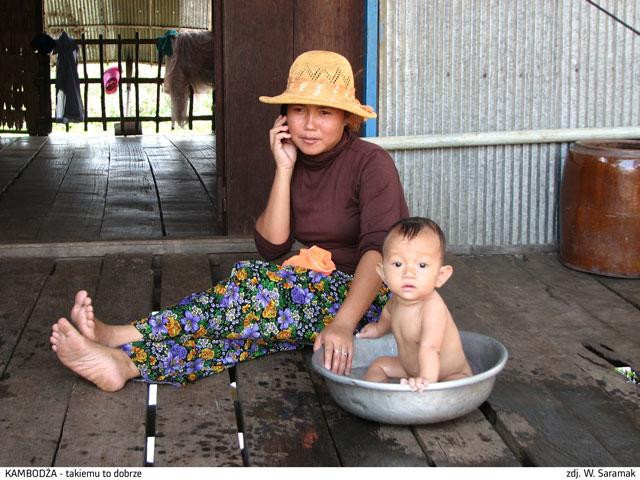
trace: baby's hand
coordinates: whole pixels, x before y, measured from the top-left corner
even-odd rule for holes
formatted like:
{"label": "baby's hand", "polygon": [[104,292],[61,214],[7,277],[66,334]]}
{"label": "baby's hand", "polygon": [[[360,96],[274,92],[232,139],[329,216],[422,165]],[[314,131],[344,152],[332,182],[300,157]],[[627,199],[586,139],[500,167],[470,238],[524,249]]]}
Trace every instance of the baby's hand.
{"label": "baby's hand", "polygon": [[379,336],[378,332],[377,325],[376,323],[369,323],[364,326],[356,336],[359,338],[375,338]]}
{"label": "baby's hand", "polygon": [[418,391],[422,392],[426,389],[429,383],[427,379],[420,377],[412,377],[408,378],[403,378],[400,383],[406,385],[407,383],[412,391]]}

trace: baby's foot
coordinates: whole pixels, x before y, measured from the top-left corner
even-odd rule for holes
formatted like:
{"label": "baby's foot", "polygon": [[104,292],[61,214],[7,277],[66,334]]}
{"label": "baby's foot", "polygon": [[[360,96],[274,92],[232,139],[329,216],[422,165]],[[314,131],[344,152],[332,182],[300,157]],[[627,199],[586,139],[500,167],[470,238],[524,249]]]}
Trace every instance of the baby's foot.
{"label": "baby's foot", "polygon": [[107,347],[94,342],[79,333],[67,319],[61,318],[52,327],[52,333],[50,339],[52,349],[57,355],[60,361],[72,371],[95,384],[102,390],[110,392],[122,389],[128,379],[138,376],[139,372],[126,354],[120,349]]}

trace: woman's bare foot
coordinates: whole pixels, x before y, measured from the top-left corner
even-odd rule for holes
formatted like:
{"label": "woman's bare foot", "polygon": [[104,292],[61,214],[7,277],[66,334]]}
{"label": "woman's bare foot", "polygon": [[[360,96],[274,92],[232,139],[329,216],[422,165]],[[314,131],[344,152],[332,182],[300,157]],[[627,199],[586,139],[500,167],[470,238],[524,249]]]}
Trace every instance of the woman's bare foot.
{"label": "woman's bare foot", "polygon": [[71,320],[77,329],[84,337],[102,344],[105,345],[107,344],[101,340],[98,330],[101,328],[97,325],[98,322],[102,325],[102,322],[96,321],[93,310],[92,301],[86,290],[79,290],[75,296],[75,301],[70,313]]}
{"label": "woman's bare foot", "polygon": [[81,335],[88,339],[108,347],[117,347],[131,342],[140,340],[142,336],[133,325],[109,325],[104,323],[95,317],[93,309],[92,300],[88,295],[87,291],[81,290],[76,293],[74,303],[70,314],[71,320]]}
{"label": "woman's bare foot", "polygon": [[60,318],[57,323],[52,326],[52,333],[50,339],[52,349],[57,355],[60,361],[72,371],[95,384],[102,390],[112,392],[121,389],[129,379],[139,376],[139,372],[127,354],[120,349],[107,347],[91,340],[80,334],[66,318]]}

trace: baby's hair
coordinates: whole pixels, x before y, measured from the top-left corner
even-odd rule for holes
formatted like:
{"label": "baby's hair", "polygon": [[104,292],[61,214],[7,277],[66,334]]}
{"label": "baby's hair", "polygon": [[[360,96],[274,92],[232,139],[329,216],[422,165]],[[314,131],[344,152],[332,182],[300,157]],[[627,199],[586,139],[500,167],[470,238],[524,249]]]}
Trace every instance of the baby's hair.
{"label": "baby's hair", "polygon": [[430,230],[437,235],[440,243],[441,259],[443,263],[446,249],[446,238],[444,233],[438,224],[434,221],[428,218],[422,217],[408,217],[398,221],[391,226],[385,239],[383,246],[383,253],[385,250],[386,244],[389,238],[395,233],[409,240],[411,240],[418,236],[423,230]]}

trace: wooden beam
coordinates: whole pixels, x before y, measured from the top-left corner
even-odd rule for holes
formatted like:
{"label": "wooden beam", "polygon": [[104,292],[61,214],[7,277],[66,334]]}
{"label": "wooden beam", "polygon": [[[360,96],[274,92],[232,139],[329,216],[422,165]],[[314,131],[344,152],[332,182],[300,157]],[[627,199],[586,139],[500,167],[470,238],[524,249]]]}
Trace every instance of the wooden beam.
{"label": "wooden beam", "polygon": [[256,253],[256,248],[252,237],[232,237],[221,236],[195,239],[124,240],[118,241],[104,241],[45,243],[22,243],[16,244],[6,243],[0,244],[0,257],[12,258],[19,257],[53,257],[58,258],[103,256],[109,254],[153,254],[157,255],[170,254],[215,253]]}

